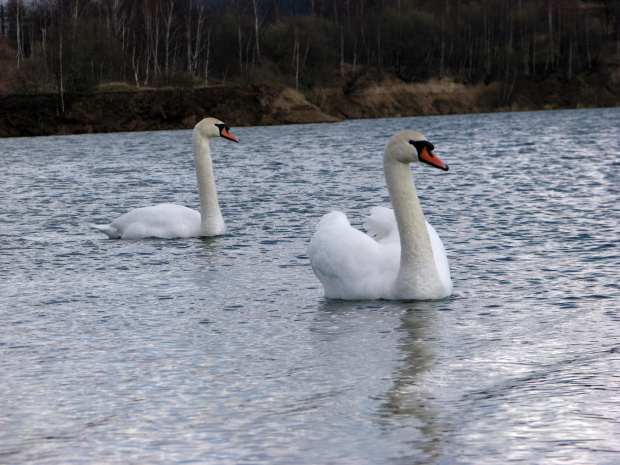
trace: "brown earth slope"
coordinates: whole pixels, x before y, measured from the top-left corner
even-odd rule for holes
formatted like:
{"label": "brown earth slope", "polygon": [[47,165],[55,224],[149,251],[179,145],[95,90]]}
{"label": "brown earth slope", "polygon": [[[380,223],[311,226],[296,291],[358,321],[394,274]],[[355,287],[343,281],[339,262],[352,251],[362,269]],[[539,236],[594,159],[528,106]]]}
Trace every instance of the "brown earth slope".
{"label": "brown earth slope", "polygon": [[496,83],[463,84],[449,79],[433,79],[423,83],[406,83],[393,78],[381,80],[360,79],[350,86],[336,86],[310,90],[303,94],[291,88],[275,85],[206,87],[188,90],[139,90],[99,91],[89,94],[65,95],[65,110],[62,114],[60,99],[54,94],[0,96],[0,137],[175,129],[191,128],[204,116],[215,116],[234,126],[246,126],[299,123],[330,122],[346,119],[511,111],[620,106],[620,68],[616,66],[601,74],[580,76],[569,82],[554,78],[541,81],[521,80],[504,87]]}
{"label": "brown earth slope", "polygon": [[301,94],[289,89],[275,87],[237,86],[227,86],[187,90],[154,90],[99,92],[91,94],[65,96],[65,112],[61,115],[61,101],[55,94],[30,95],[10,95],[0,98],[0,137],[105,132],[137,131],[191,128],[203,117],[214,116],[236,126],[266,125],[270,124],[323,121],[335,121],[336,119],[325,114],[317,107],[308,103]]}

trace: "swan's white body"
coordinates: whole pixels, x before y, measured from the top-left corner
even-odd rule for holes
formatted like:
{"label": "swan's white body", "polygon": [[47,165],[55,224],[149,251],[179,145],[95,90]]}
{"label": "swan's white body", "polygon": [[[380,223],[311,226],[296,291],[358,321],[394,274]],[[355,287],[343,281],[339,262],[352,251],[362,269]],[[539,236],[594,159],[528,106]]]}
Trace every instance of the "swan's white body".
{"label": "swan's white body", "polygon": [[445,170],[447,166],[433,155],[431,146],[421,133],[413,131],[399,131],[386,145],[383,160],[386,181],[394,210],[375,206],[365,224],[368,235],[351,227],[346,215],[340,212],[331,212],[321,219],[308,248],[308,254],[315,274],[322,283],[327,298],[352,300],[374,299],[405,300],[411,299],[420,300],[440,299],[451,295],[452,289],[449,266],[444,246],[435,230],[425,221],[409,166],[411,162],[422,161]]}
{"label": "swan's white body", "polygon": [[195,126],[193,134],[193,143],[196,174],[200,199],[201,213],[184,206],[166,203],[148,207],[139,208],[129,211],[107,225],[92,225],[103,232],[111,238],[130,239],[140,239],[152,237],[171,239],[178,238],[220,235],[226,233],[226,226],[220,210],[210,154],[209,138],[222,137],[238,142],[236,138],[229,133],[226,125],[217,119],[211,118],[205,118]]}

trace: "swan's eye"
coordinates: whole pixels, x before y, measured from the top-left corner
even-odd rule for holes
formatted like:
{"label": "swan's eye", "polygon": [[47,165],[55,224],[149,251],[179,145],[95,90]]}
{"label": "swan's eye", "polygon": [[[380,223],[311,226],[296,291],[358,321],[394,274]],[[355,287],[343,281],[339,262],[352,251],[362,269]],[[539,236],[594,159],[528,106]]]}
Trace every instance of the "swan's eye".
{"label": "swan's eye", "polygon": [[422,141],[409,140],[409,143],[414,146],[418,154],[419,155],[425,147],[430,156],[432,156],[432,152],[434,149],[434,145],[429,142],[424,140]]}
{"label": "swan's eye", "polygon": [[228,125],[224,123],[216,123],[214,124],[219,130],[221,136],[223,130],[230,131],[230,129]]}

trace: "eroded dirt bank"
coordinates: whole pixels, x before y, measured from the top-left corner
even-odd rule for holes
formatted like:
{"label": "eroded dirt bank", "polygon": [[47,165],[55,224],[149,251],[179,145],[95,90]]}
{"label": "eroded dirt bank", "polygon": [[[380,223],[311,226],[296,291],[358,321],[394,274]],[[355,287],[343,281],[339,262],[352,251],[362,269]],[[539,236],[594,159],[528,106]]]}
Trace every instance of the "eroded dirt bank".
{"label": "eroded dirt bank", "polygon": [[605,75],[581,76],[569,82],[556,79],[541,81],[519,81],[506,84],[463,84],[447,78],[431,80],[424,83],[406,83],[393,79],[376,82],[362,79],[347,86],[316,88],[303,94],[291,88],[274,85],[209,87],[189,90],[151,90],[103,92],[65,96],[63,115],[59,97],[54,94],[0,96],[0,137],[176,129],[192,128],[204,116],[215,116],[234,126],[248,126],[297,123],[330,122],[346,119],[511,111],[620,106],[620,72],[617,67]]}
{"label": "eroded dirt bank", "polygon": [[345,91],[341,89],[323,89],[308,97],[312,100],[316,100],[324,111],[333,116],[344,119],[475,113],[503,111],[519,111],[620,106],[620,68],[616,67],[604,75],[581,76],[569,82],[554,78],[541,81],[527,80],[519,80],[505,84],[493,82],[488,85],[482,82],[471,84],[458,83],[451,79],[432,79],[423,83],[406,83],[396,80],[385,80],[380,83],[361,83],[353,86]]}

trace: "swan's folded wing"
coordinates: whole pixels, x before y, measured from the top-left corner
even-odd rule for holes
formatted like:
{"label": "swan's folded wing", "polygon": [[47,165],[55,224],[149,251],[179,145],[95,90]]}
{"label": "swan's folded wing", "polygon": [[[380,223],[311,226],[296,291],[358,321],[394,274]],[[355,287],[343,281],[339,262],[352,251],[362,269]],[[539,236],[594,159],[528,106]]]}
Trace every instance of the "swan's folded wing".
{"label": "swan's folded wing", "polygon": [[108,225],[99,226],[93,225],[111,238],[134,239],[142,239],[151,237],[164,238],[195,237],[200,235],[200,226],[201,220],[200,213],[186,207],[174,204],[160,204],[153,206],[137,208],[122,215]]}
{"label": "swan's folded wing", "polygon": [[333,212],[324,216],[317,226],[317,230],[310,243],[307,252],[316,276],[322,283],[327,297],[349,299],[371,297],[378,294],[378,289],[382,290],[385,283],[394,278],[398,271],[398,250],[395,250],[396,256],[390,251],[391,247],[379,244],[370,237],[352,227],[344,214],[340,212]]}
{"label": "swan's folded wing", "polygon": [[385,207],[377,206],[370,209],[371,214],[366,219],[363,226],[366,230],[368,235],[374,239],[379,243],[386,244],[391,243],[400,242],[398,230],[393,210]]}

